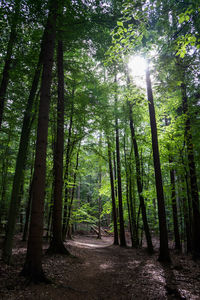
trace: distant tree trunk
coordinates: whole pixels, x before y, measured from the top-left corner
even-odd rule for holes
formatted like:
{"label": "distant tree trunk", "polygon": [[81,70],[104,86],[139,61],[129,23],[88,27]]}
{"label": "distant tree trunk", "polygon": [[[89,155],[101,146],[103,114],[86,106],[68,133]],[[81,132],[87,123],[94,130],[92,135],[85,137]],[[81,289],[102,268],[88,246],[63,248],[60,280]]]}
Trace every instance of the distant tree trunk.
{"label": "distant tree trunk", "polygon": [[188,100],[187,95],[186,84],[183,82],[181,85],[182,98],[183,112],[184,113],[186,117],[185,130],[185,138],[187,149],[188,163],[189,167],[190,181],[192,204],[193,217],[192,222],[192,247],[193,256],[196,260],[196,258],[200,259],[200,213],[199,200],[198,189],[196,171],[195,161],[194,154],[194,147],[192,141],[191,127],[191,123],[188,108]]}
{"label": "distant tree trunk", "polygon": [[42,78],[41,83],[40,104],[39,108],[38,125],[36,147],[35,165],[34,168],[33,183],[32,204],[31,217],[27,251],[25,263],[21,274],[26,277],[35,282],[46,282],[47,280],[44,274],[42,266],[42,250],[43,228],[43,219],[45,188],[46,166],[46,153],[47,145],[48,123],[50,100],[50,94],[54,49],[56,30],[56,24],[58,5],[58,1],[50,0],[49,4],[50,4],[49,16],[46,27],[46,33],[44,44],[44,54]]}
{"label": "distant tree trunk", "polygon": [[[137,248],[139,244],[138,234],[138,230],[136,222],[136,210],[135,201],[134,188],[132,178],[132,168],[131,170],[132,164],[131,158],[132,154],[132,146],[131,149],[129,157],[129,161],[127,163],[126,144],[126,134],[125,132],[124,134],[124,144],[123,142],[124,148],[124,160],[125,164],[126,180],[126,199],[128,210],[129,223],[130,231],[132,246],[133,248]],[[126,133],[126,128],[125,127],[125,131]]]}
{"label": "distant tree trunk", "polygon": [[[126,246],[125,232],[124,225],[123,207],[122,198],[122,194],[121,175],[121,167],[120,154],[119,135],[118,121],[117,110],[117,95],[115,95],[115,121],[116,139],[116,145],[117,163],[117,172],[118,190],[118,195],[119,209],[119,213],[120,231],[120,246]],[[116,75],[115,76],[115,83],[117,82]]]}
{"label": "distant tree trunk", "polygon": [[17,26],[19,18],[20,12],[20,0],[16,0],[15,3],[15,12],[12,19],[12,22],[10,35],[7,48],[7,51],[6,55],[4,68],[2,73],[2,77],[0,85],[0,130],[2,124],[5,101],[6,93],[9,81],[9,73],[11,65],[12,59],[12,54],[14,45],[16,40],[17,34]]}
{"label": "distant tree trunk", "polygon": [[[100,239],[101,239],[101,197],[99,194],[98,201],[98,234],[97,238]],[[101,172],[99,175],[99,185],[101,185]]]}
{"label": "distant tree trunk", "polygon": [[52,222],[53,227],[52,238],[50,244],[50,246],[47,251],[48,253],[52,253],[69,254],[68,250],[64,246],[62,238],[62,202],[63,180],[63,162],[64,140],[64,83],[63,60],[63,42],[58,40],[57,57],[58,83],[58,92],[57,115],[57,131],[55,147],[54,162],[54,194],[53,217]]}
{"label": "distant tree trunk", "polygon": [[[12,131],[13,130],[9,129],[8,138],[6,142],[5,140],[5,150],[3,154],[2,164],[1,181],[1,188],[0,207],[0,232],[2,231],[3,233],[5,226],[2,224],[5,222],[7,216],[6,201],[6,195],[8,179],[8,175],[9,159],[8,150],[9,152],[9,145],[11,137],[11,133]],[[3,220],[3,223],[2,222]]]}
{"label": "distant tree trunk", "polygon": [[131,173],[131,164],[129,167],[129,194],[130,212],[131,222],[132,240],[132,247],[137,248],[139,246],[138,229],[136,220],[136,216],[135,199],[134,189],[133,185]]}
{"label": "distant tree trunk", "polygon": [[111,151],[110,143],[108,139],[107,138],[108,148],[108,153],[109,165],[110,183],[111,188],[112,206],[112,214],[114,229],[114,245],[118,245],[119,244],[118,237],[117,217],[116,209],[115,196],[115,190],[113,174],[112,162]]}
{"label": "distant tree trunk", "polygon": [[64,232],[64,233],[65,238],[67,234],[68,233],[70,228],[69,223],[70,225],[71,211],[72,207],[74,198],[74,194],[76,181],[77,173],[79,161],[79,157],[80,145],[82,144],[79,144],[79,145],[76,158],[76,164],[74,174],[73,185],[71,193],[71,197],[70,202],[68,208],[66,222],[66,224]]}
{"label": "distant tree trunk", "polygon": [[135,243],[136,239],[135,240],[134,233],[136,233],[133,228],[134,228],[133,224],[133,220],[131,212],[130,197],[130,177],[129,179],[130,174],[128,174],[128,168],[126,164],[126,166],[126,195],[126,199],[128,211],[129,225],[130,234],[131,238],[132,247],[136,247]]}
{"label": "distant tree trunk", "polygon": [[188,187],[189,189],[188,184],[187,175],[185,175],[186,188],[187,192],[187,197],[184,197],[183,202],[184,200],[184,214],[186,230],[187,244],[187,253],[192,252],[192,227],[191,208],[191,201],[189,192]]}
{"label": "distant tree trunk", "polygon": [[192,212],[191,199],[191,195],[190,188],[188,180],[188,171],[184,161],[183,153],[181,151],[180,155],[182,160],[182,164],[185,172],[184,173],[181,178],[182,188],[183,189],[184,189],[183,184],[185,181],[185,187],[186,191],[183,192],[183,194],[186,193],[187,197],[184,197],[183,199],[184,205],[183,203],[184,213],[184,217],[186,229],[187,245],[187,253],[192,252]]}
{"label": "distant tree trunk", "polygon": [[19,210],[20,202],[18,197],[21,183],[23,175],[23,170],[26,162],[30,135],[33,118],[32,111],[40,77],[41,72],[42,54],[42,48],[41,51],[38,62],[35,72],[26,108],[24,116],[21,134],[18,152],[16,163],[15,171],[11,195],[11,199],[9,209],[8,221],[3,252],[3,259],[5,263],[10,263],[12,255],[13,241],[14,234],[15,232],[16,220]]}
{"label": "distant tree trunk", "polygon": [[142,216],[145,234],[149,253],[153,253],[153,246],[147,218],[146,209],[144,198],[142,194],[143,190],[142,186],[142,182],[140,166],[140,160],[137,142],[135,134],[135,131],[133,121],[133,116],[132,105],[129,101],[128,103],[129,109],[129,117],[131,134],[134,151],[135,157],[136,178],[137,180],[137,187],[140,203],[141,210],[142,212]]}
{"label": "distant tree trunk", "polygon": [[[114,184],[115,194],[115,198],[118,199],[118,195],[117,184],[116,185],[117,179],[117,173],[116,162],[115,151],[113,151],[113,164],[114,180]],[[116,205],[117,221],[118,219],[118,206]]]}
{"label": "distant tree trunk", "polygon": [[32,179],[30,185],[29,190],[29,194],[28,201],[27,205],[26,210],[25,222],[24,227],[22,240],[25,241],[27,240],[28,229],[29,225],[30,213],[31,209],[32,195]]}
{"label": "distant tree trunk", "polygon": [[32,194],[33,175],[34,162],[35,148],[36,147],[34,147],[32,155],[31,169],[30,176],[29,190],[28,195],[28,200],[26,205],[25,222],[23,232],[22,241],[26,241],[27,239],[28,232],[29,226],[30,214],[31,210]]}
{"label": "distant tree trunk", "polygon": [[189,253],[192,251],[192,247],[191,234],[191,228],[190,224],[191,225],[189,221],[188,210],[187,201],[186,197],[183,197],[182,201],[183,203],[184,222],[185,227],[186,239],[186,252]]}
{"label": "distant tree trunk", "polygon": [[[179,251],[181,250],[181,246],[179,230],[178,220],[177,209],[176,199],[175,184],[175,178],[174,169],[170,169],[170,173],[171,189],[171,197],[172,205],[173,219],[174,229],[175,245],[175,249],[179,250]],[[173,162],[171,158],[170,157],[169,161],[171,164]]]}
{"label": "distant tree trunk", "polygon": [[160,157],[159,152],[157,132],[157,128],[155,112],[153,97],[152,89],[151,84],[149,68],[147,68],[146,73],[147,94],[148,98],[148,102],[150,121],[151,129],[152,143],[153,155],[154,167],[156,186],[157,197],[158,209],[159,227],[160,233],[160,246],[159,261],[166,262],[170,262],[170,256],[168,246],[168,235],[166,221],[165,205],[164,198],[162,178],[160,162]]}
{"label": "distant tree trunk", "polygon": [[[23,206],[21,205],[19,213],[19,217],[20,229],[20,233],[24,232],[23,231],[23,212],[22,214],[23,210]],[[24,174],[22,180],[20,190],[20,192],[18,196],[18,200],[17,200],[20,204],[22,201],[22,200],[24,192]]]}
{"label": "distant tree trunk", "polygon": [[[97,238],[100,239],[101,239],[101,196],[99,193],[98,198],[98,234]],[[101,186],[102,182],[101,184],[102,179],[101,162],[101,158],[100,156],[99,165],[99,181],[98,186],[99,184],[98,190],[100,190]],[[99,150],[101,156],[102,150],[102,133],[100,133],[99,140]]]}
{"label": "distant tree trunk", "polygon": [[[174,237],[175,239],[175,248],[176,250],[181,251],[181,243],[179,230],[178,217],[177,208],[176,195],[175,176],[175,172],[174,168],[171,168],[170,170],[170,174],[171,192],[171,201],[173,216]],[[166,115],[165,118],[165,124],[167,127],[170,123]],[[173,162],[172,155],[169,155],[169,163],[171,166]],[[170,144],[168,147],[169,153],[170,151]]]}
{"label": "distant tree trunk", "polygon": [[125,164],[126,180],[126,200],[128,211],[129,227],[130,234],[131,236],[132,246],[133,244],[133,237],[132,233],[131,218],[130,212],[129,195],[129,178],[127,162],[126,147],[126,137],[124,133],[124,158]]}
{"label": "distant tree trunk", "polygon": [[[66,227],[67,219],[68,201],[69,191],[68,186],[69,172],[70,156],[71,140],[73,123],[74,105],[74,103],[72,102],[70,117],[70,120],[68,132],[68,137],[66,153],[65,172],[64,178],[65,182],[64,187],[65,191],[64,204],[63,225],[62,230],[62,239],[65,240],[66,236]],[[72,99],[73,97],[74,95],[72,95]],[[74,94],[74,90],[73,93]],[[71,100],[73,101],[73,99]]]}

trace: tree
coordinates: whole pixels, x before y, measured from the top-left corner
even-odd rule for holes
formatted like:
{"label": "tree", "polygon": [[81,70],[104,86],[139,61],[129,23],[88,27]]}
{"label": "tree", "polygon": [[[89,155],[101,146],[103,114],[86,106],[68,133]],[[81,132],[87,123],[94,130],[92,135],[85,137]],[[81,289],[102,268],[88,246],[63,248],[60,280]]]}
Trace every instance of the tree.
{"label": "tree", "polygon": [[42,76],[41,84],[40,101],[38,123],[35,163],[34,167],[33,184],[33,190],[31,216],[27,251],[25,263],[22,272],[21,272],[23,276],[30,278],[31,281],[38,282],[46,281],[46,279],[42,267],[42,248],[43,226],[44,195],[45,191],[45,182],[46,160],[47,134],[48,128],[48,120],[50,100],[50,92],[52,71],[54,50],[56,31],[56,24],[59,1],[54,1],[50,0],[49,5],[49,17],[46,26],[46,34],[44,42],[44,56]]}
{"label": "tree", "polygon": [[[115,94],[115,125],[116,143],[116,147],[117,165],[117,175],[118,193],[119,211],[120,230],[120,246],[126,246],[125,232],[124,225],[123,207],[122,198],[122,193],[121,174],[121,167],[120,154],[119,135],[118,121],[117,110],[117,94]],[[115,85],[117,82],[117,78],[115,74]]]}
{"label": "tree", "polygon": [[[129,117],[131,134],[133,146],[134,147],[135,161],[136,170],[137,186],[138,192],[142,214],[144,229],[146,237],[148,248],[149,253],[153,253],[153,246],[151,238],[151,236],[147,219],[146,210],[144,199],[142,193],[142,186],[141,177],[140,164],[140,160],[139,155],[137,142],[136,140],[134,127],[133,122],[132,109],[132,105],[129,100],[128,102],[129,110]],[[129,79],[129,83],[130,85],[130,81]]]}
{"label": "tree", "polygon": [[58,92],[57,115],[57,131],[55,148],[54,161],[54,194],[53,217],[52,215],[53,221],[53,228],[52,237],[49,249],[46,251],[49,253],[54,253],[69,254],[63,243],[62,236],[62,202],[63,180],[63,162],[64,140],[64,84],[63,61],[63,42],[60,40],[58,41],[57,56],[58,83]]}
{"label": "tree", "polygon": [[159,228],[160,230],[160,246],[159,261],[168,262],[170,262],[170,258],[168,246],[168,236],[166,222],[166,218],[164,198],[162,178],[160,163],[159,149],[158,144],[157,129],[155,112],[153,96],[150,77],[150,73],[148,68],[147,67],[146,74],[147,93],[150,121],[151,128],[152,144],[153,154],[154,168],[156,184],[157,199],[158,207]]}
{"label": "tree", "polygon": [[188,109],[188,105],[187,90],[184,78],[184,73],[182,73],[183,79],[182,83],[181,84],[182,100],[183,112],[184,113],[186,118],[185,125],[185,139],[187,147],[188,164],[189,168],[190,179],[190,183],[192,202],[192,209],[193,213],[192,224],[192,242],[193,254],[194,258],[200,258],[200,215],[199,200],[198,189],[196,172],[196,168],[194,156],[194,152],[192,140],[191,127],[191,123]]}
{"label": "tree", "polygon": [[112,161],[111,152],[111,148],[109,140],[107,140],[108,146],[108,155],[109,165],[110,183],[111,188],[112,206],[112,213],[114,228],[114,245],[118,245],[119,244],[118,237],[118,233],[117,218],[116,209],[115,194],[115,190],[113,174]]}
{"label": "tree", "polygon": [[43,59],[43,41],[41,44],[41,50],[38,61],[33,80],[32,85],[27,103],[26,109],[24,115],[20,141],[18,153],[16,161],[15,173],[13,182],[10,205],[9,210],[8,221],[3,251],[3,259],[6,263],[10,263],[12,254],[13,240],[14,232],[15,234],[16,219],[19,211],[20,201],[18,201],[18,197],[20,190],[23,175],[23,171],[25,166],[31,129],[34,116],[32,112],[33,110],[34,100],[36,100],[36,94],[39,82],[41,71],[41,67]]}

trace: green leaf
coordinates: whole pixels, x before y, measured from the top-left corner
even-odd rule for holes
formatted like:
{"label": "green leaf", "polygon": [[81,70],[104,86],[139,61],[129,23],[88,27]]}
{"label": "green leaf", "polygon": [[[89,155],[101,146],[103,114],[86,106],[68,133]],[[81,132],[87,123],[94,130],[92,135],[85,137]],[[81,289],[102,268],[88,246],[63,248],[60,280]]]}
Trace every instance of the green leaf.
{"label": "green leaf", "polygon": [[124,27],[123,26],[123,22],[119,21],[117,21],[117,25],[120,26]]}

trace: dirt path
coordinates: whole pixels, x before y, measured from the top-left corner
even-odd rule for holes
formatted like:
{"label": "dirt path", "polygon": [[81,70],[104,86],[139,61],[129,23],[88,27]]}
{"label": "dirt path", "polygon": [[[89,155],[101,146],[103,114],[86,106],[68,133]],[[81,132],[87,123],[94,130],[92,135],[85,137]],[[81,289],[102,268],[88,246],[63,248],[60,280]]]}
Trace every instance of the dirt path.
{"label": "dirt path", "polygon": [[16,264],[12,267],[8,267],[2,266],[1,275],[3,276],[3,280],[0,285],[0,299],[25,299],[29,300],[34,299],[62,300],[66,299],[73,300],[79,299],[87,300],[91,300],[146,299],[200,299],[200,271],[199,264],[193,262],[190,258],[183,256],[174,256],[172,266],[162,266],[157,260],[157,253],[152,256],[148,256],[144,249],[136,249],[116,247],[112,245],[112,239],[109,237],[105,237],[101,240],[97,240],[96,237],[78,236],[74,240],[67,243],[67,247],[76,258],[59,256],[44,256],[44,268],[47,275],[52,280],[54,284],[48,285],[34,285],[24,286],[24,279],[17,276],[20,270],[24,259],[24,248],[22,247],[20,252],[15,254]]}

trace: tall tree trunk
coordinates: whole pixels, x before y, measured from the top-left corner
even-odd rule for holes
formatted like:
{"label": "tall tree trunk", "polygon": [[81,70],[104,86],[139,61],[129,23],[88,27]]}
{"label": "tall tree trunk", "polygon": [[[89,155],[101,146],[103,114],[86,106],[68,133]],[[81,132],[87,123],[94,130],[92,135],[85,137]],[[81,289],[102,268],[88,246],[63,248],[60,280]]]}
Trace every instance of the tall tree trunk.
{"label": "tall tree trunk", "polygon": [[[99,193],[98,198],[98,234],[97,238],[100,239],[101,239],[101,196]],[[100,156],[99,163],[99,182],[98,186],[99,184],[98,190],[100,190],[102,182],[102,178],[101,163],[101,158]],[[102,150],[102,135],[100,132],[99,143],[99,152],[101,156]]]}
{"label": "tall tree trunk", "polygon": [[28,201],[26,209],[25,223],[24,227],[22,240],[25,241],[27,240],[27,237],[29,225],[30,213],[31,209],[32,195],[32,179],[30,185],[29,190],[29,194]]}
{"label": "tall tree trunk", "polygon": [[142,180],[140,166],[140,160],[137,142],[135,134],[135,131],[133,121],[133,116],[132,105],[128,100],[129,110],[129,117],[131,134],[134,151],[135,157],[136,176],[137,182],[137,187],[139,198],[142,215],[143,222],[146,239],[149,253],[153,253],[153,246],[150,232],[147,218],[146,209],[144,198],[142,194],[143,190],[142,185]]}
{"label": "tall tree trunk", "polygon": [[[122,193],[121,174],[121,167],[120,154],[119,135],[118,121],[117,110],[117,95],[115,95],[115,121],[116,139],[116,145],[117,163],[117,173],[118,191],[118,195],[119,209],[119,213],[120,231],[120,246],[126,246],[125,232],[124,225],[123,207],[122,198]],[[115,77],[115,84],[117,84],[116,74]]]}
{"label": "tall tree trunk", "polygon": [[[179,230],[178,219],[177,208],[176,199],[175,182],[175,178],[174,169],[170,169],[170,173],[171,189],[171,199],[172,203],[173,221],[174,229],[175,245],[175,249],[179,250],[179,251],[181,250],[181,246]],[[171,164],[173,162],[171,158],[170,157],[169,161]]]}
{"label": "tall tree trunk", "polygon": [[4,227],[3,223],[5,222],[7,216],[6,201],[6,195],[8,179],[9,158],[8,151],[9,153],[9,145],[11,137],[11,133],[12,131],[10,127],[8,135],[8,139],[5,143],[5,150],[3,154],[2,164],[1,181],[1,188],[0,207],[0,234],[2,230],[3,231],[4,231]]}
{"label": "tall tree trunk", "polygon": [[32,196],[32,191],[33,175],[34,161],[35,147],[34,147],[32,155],[31,169],[30,176],[29,191],[28,196],[28,200],[26,205],[25,222],[23,232],[22,241],[26,241],[27,239],[29,224],[31,208]]}
{"label": "tall tree trunk", "polygon": [[200,259],[200,211],[199,200],[198,189],[196,171],[195,161],[194,154],[194,147],[192,142],[191,125],[191,124],[188,107],[188,101],[187,94],[186,85],[183,80],[183,82],[181,85],[182,99],[183,111],[186,117],[185,130],[185,137],[187,149],[187,153],[189,169],[190,179],[191,196],[192,200],[192,209],[193,213],[192,226],[192,247],[193,257],[196,258]]}
{"label": "tall tree trunk", "polygon": [[[192,252],[192,212],[191,199],[191,195],[189,183],[188,181],[189,177],[187,168],[184,161],[183,153],[181,152],[180,154],[184,171],[183,177],[181,178],[181,182],[184,183],[185,181],[185,187],[186,191],[183,191],[183,195],[184,194],[186,193],[187,197],[184,197],[183,202],[184,202],[183,207],[184,207],[185,223],[186,228],[187,244],[187,253]],[[182,188],[183,190],[183,187]]]}
{"label": "tall tree trunk", "polygon": [[42,250],[43,228],[44,201],[45,193],[46,162],[47,139],[48,129],[48,124],[50,101],[50,94],[54,49],[56,30],[56,24],[58,5],[58,1],[50,0],[49,4],[50,4],[49,16],[46,27],[46,33],[44,44],[44,53],[43,68],[41,86],[40,101],[38,121],[38,125],[36,147],[36,152],[34,169],[33,182],[32,205],[27,252],[24,266],[21,273],[32,281],[37,282],[46,282],[47,280],[44,274],[42,266]]}
{"label": "tall tree trunk", "polygon": [[109,165],[110,183],[111,188],[112,206],[112,214],[114,229],[114,245],[118,245],[119,244],[118,237],[117,217],[116,209],[115,196],[115,189],[114,182],[113,171],[112,164],[111,149],[109,140],[107,138],[108,148],[108,153]]}
{"label": "tall tree trunk", "polygon": [[[114,150],[113,153],[113,165],[114,181],[114,186],[115,194],[115,198],[118,199],[118,195],[117,184],[117,174],[116,159],[116,155]],[[116,202],[116,207],[117,219],[118,221],[118,206]]]}
{"label": "tall tree trunk", "polygon": [[54,253],[69,254],[68,250],[64,247],[62,236],[62,202],[63,180],[63,162],[64,140],[64,83],[63,60],[63,42],[58,40],[57,57],[58,83],[58,92],[57,115],[57,131],[55,147],[54,162],[54,194],[53,217],[52,222],[53,227],[52,238],[50,244],[50,246],[47,251],[49,253]]}
{"label": "tall tree trunk", "polygon": [[[71,140],[73,123],[74,105],[74,104],[72,101],[71,107],[70,120],[68,132],[68,137],[66,153],[66,160],[65,165],[66,163],[65,169],[65,173],[64,177],[65,183],[64,188],[65,192],[64,203],[64,209],[63,220],[62,235],[62,239],[65,240],[66,236],[66,227],[67,219],[68,201],[68,197],[69,191],[68,186],[69,172],[70,156]],[[73,89],[73,91],[72,100],[73,101],[74,91]]]}
{"label": "tall tree trunk", "polygon": [[64,235],[66,238],[67,232],[69,232],[69,226],[71,215],[71,211],[73,203],[74,198],[74,194],[76,181],[78,166],[79,162],[79,155],[80,147],[81,143],[80,142],[78,149],[76,159],[76,163],[74,175],[72,191],[71,192],[71,197],[70,202],[68,208],[66,221],[66,225],[64,231]]}
{"label": "tall tree trunk", "polygon": [[150,120],[151,129],[152,143],[153,155],[154,167],[156,186],[157,197],[158,209],[159,227],[160,235],[160,246],[159,261],[166,262],[170,262],[170,256],[168,246],[168,235],[166,221],[165,205],[164,198],[162,178],[160,162],[160,157],[159,152],[157,132],[157,128],[155,112],[153,97],[152,89],[151,84],[149,68],[147,68],[146,73],[147,94]]}
{"label": "tall tree trunk", "polygon": [[26,162],[30,135],[32,124],[33,118],[32,111],[34,103],[34,99],[35,99],[41,72],[41,68],[43,52],[43,47],[41,44],[41,50],[37,66],[35,72],[30,92],[25,111],[24,116],[21,134],[18,152],[16,163],[15,171],[12,188],[10,205],[9,208],[8,222],[3,251],[3,260],[9,264],[11,260],[12,254],[13,243],[13,239],[15,232],[16,221],[17,215],[19,211],[20,202],[18,197],[21,183],[23,175],[23,170]]}
{"label": "tall tree trunk", "polygon": [[129,191],[130,187],[129,180],[129,176],[127,162],[126,154],[125,143],[125,134],[124,137],[124,152],[125,162],[126,178],[126,199],[128,211],[129,227],[130,234],[131,238],[132,246],[133,248],[134,242],[133,231],[131,215],[129,199]]}
{"label": "tall tree trunk", "polygon": [[12,19],[12,22],[10,35],[7,48],[7,52],[5,60],[5,63],[2,75],[2,79],[0,85],[0,130],[2,124],[5,101],[6,93],[9,81],[9,73],[11,65],[12,59],[12,54],[14,45],[16,40],[17,34],[17,26],[19,18],[20,12],[20,4],[21,0],[16,0],[15,3],[15,12]]}
{"label": "tall tree trunk", "polygon": [[[183,207],[184,221],[185,228],[186,240],[186,252],[188,253],[192,251],[192,244],[191,235],[192,237],[191,230],[191,226],[189,216],[189,209],[187,201],[187,198],[184,196],[182,198]],[[180,184],[182,187],[182,191],[183,189],[182,183],[184,182],[184,178],[182,176],[183,181],[181,180]],[[184,191],[183,190],[183,195],[184,195]]]}
{"label": "tall tree trunk", "polygon": [[136,214],[135,199],[134,189],[132,180],[131,171],[131,164],[129,167],[129,194],[130,212],[131,222],[132,240],[132,247],[137,248],[139,245],[138,230],[136,218]]}
{"label": "tall tree trunk", "polygon": [[[130,228],[131,239],[132,245],[133,248],[137,248],[139,244],[138,234],[138,230],[136,222],[136,210],[135,201],[134,188],[132,178],[132,170],[131,168],[132,164],[131,160],[132,152],[132,146],[131,149],[129,157],[130,158],[128,163],[127,164],[126,145],[126,135],[124,132],[124,160],[125,164],[126,180],[126,196],[128,211],[129,220]],[[126,129],[125,127],[125,131],[126,133]]]}
{"label": "tall tree trunk", "polygon": [[[171,192],[171,201],[173,216],[173,225],[174,231],[175,245],[175,249],[179,251],[181,251],[181,243],[179,230],[178,217],[177,209],[176,194],[175,176],[175,172],[174,168],[171,168],[170,170],[170,174]],[[170,123],[166,115],[165,118],[165,124],[167,127]],[[172,155],[169,155],[169,164],[171,164],[171,166],[173,162]],[[170,154],[170,144],[168,147],[168,148]]]}

